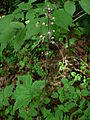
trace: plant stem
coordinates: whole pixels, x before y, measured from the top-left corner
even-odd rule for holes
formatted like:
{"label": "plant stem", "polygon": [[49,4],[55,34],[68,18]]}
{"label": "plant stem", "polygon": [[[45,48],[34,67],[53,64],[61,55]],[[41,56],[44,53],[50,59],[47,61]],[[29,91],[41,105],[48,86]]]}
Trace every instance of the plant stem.
{"label": "plant stem", "polygon": [[48,77],[48,64],[49,52],[49,33],[50,35],[49,26],[49,11],[47,6],[47,11],[48,23],[48,32],[47,37],[46,50],[46,63],[45,67],[46,75],[45,82],[44,95],[45,96],[46,85],[46,81]]}

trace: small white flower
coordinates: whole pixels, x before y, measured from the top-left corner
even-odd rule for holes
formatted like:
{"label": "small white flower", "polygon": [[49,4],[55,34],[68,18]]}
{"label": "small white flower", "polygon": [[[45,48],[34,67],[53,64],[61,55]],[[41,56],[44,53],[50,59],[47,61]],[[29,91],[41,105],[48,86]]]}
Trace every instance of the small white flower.
{"label": "small white flower", "polygon": [[50,34],[50,31],[48,31],[48,34]]}
{"label": "small white flower", "polygon": [[51,37],[52,41],[54,38],[55,37]]}
{"label": "small white flower", "polygon": [[56,43],[52,40],[51,43],[54,44]]}
{"label": "small white flower", "polygon": [[45,22],[43,22],[42,25],[45,25]]}
{"label": "small white flower", "polygon": [[40,35],[40,39],[41,38],[44,36]]}
{"label": "small white flower", "polygon": [[48,8],[49,12],[51,9],[52,8]]}
{"label": "small white flower", "polygon": [[51,11],[53,10],[52,8]]}
{"label": "small white flower", "polygon": [[31,21],[28,20],[24,22],[26,23],[27,24]]}
{"label": "small white flower", "polygon": [[43,54],[43,52],[40,53]]}
{"label": "small white flower", "polygon": [[52,20],[55,20],[55,17],[52,17]]}
{"label": "small white flower", "polygon": [[55,22],[51,22],[51,25],[55,24],[53,23]]}
{"label": "small white flower", "polygon": [[45,54],[46,55],[48,55],[49,54],[47,50]]}
{"label": "small white flower", "polygon": [[55,32],[55,30],[52,31]]}

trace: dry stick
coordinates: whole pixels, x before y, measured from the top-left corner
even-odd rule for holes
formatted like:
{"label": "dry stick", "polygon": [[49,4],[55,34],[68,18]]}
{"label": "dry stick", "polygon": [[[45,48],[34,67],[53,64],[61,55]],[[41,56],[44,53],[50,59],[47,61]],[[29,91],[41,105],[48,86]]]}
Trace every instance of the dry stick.
{"label": "dry stick", "polygon": [[72,17],[75,18],[80,15],[80,14],[84,12],[83,10],[81,11],[80,11],[75,15]]}
{"label": "dry stick", "polygon": [[73,22],[75,22],[82,17],[88,13],[85,13],[81,15],[80,16],[73,20]]}

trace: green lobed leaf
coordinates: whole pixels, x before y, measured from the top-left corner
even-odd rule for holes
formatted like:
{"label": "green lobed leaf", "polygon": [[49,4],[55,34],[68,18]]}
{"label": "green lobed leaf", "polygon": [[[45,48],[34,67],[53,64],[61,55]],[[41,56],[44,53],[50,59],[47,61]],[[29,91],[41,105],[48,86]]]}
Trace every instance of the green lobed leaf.
{"label": "green lobed leaf", "polygon": [[56,119],[53,114],[54,113],[50,113],[46,119],[47,120],[56,120]]}
{"label": "green lobed leaf", "polygon": [[77,104],[73,102],[66,102],[64,108],[66,108],[69,113],[69,110],[77,106]]}
{"label": "green lobed leaf", "polygon": [[[36,96],[38,91],[42,91],[40,90],[44,87],[45,81],[44,80],[42,81],[35,81],[32,85],[32,80],[31,75],[28,74],[28,75],[19,76],[18,78],[16,90],[14,92],[12,98],[15,99],[16,103],[15,101],[14,107],[14,111],[15,110],[22,107],[23,105],[24,108],[30,103],[32,98]],[[21,82],[20,81],[22,81],[22,85]]]}
{"label": "green lobed leaf", "polygon": [[90,92],[88,90],[84,89],[81,91],[81,95],[84,96],[90,96]]}
{"label": "green lobed leaf", "polygon": [[43,80],[38,80],[40,81],[35,81],[32,86],[33,95],[36,96],[38,94],[36,93],[42,90],[40,89],[43,89],[45,85],[45,81]]}
{"label": "green lobed leaf", "polygon": [[50,98],[46,97],[45,96],[44,101],[45,104],[49,104],[50,102]]}
{"label": "green lobed leaf", "polygon": [[58,93],[56,92],[54,92],[51,97],[54,98],[58,98]]}
{"label": "green lobed leaf", "polygon": [[30,105],[30,109],[29,112],[30,116],[34,117],[35,116],[37,115],[37,112],[35,108],[34,109],[34,104],[31,103]]}
{"label": "green lobed leaf", "polygon": [[67,84],[68,84],[68,79],[64,78],[61,79],[63,80],[61,80],[64,85]]}
{"label": "green lobed leaf", "polygon": [[6,86],[5,89],[0,91],[0,107],[1,109],[4,104],[5,106],[9,105],[8,100],[8,96],[9,98],[12,94],[13,87],[13,83],[12,85]]}
{"label": "green lobed leaf", "polygon": [[7,86],[6,86],[4,90],[4,97],[6,97],[6,98],[12,95],[13,85],[14,84]]}
{"label": "green lobed leaf", "polygon": [[56,120],[60,120],[58,119],[62,120],[63,118],[63,112],[59,109],[58,108],[55,112],[55,116]]}
{"label": "green lobed leaf", "polygon": [[[15,110],[21,107],[22,106],[26,107],[31,100],[32,96],[32,89],[31,84],[32,86],[32,80],[30,75],[28,74],[29,75],[20,76],[18,77],[18,81],[16,89],[14,93],[13,92],[13,97],[12,98],[16,100],[15,104],[14,105],[14,110]],[[20,80],[24,81],[23,82],[23,84],[20,84]]]}
{"label": "green lobed leaf", "polygon": [[24,108],[20,108],[22,109],[19,109],[19,113],[20,117],[24,118],[24,119],[28,116],[26,110]]}
{"label": "green lobed leaf", "polygon": [[49,110],[43,107],[41,110],[44,117],[44,118],[48,116],[49,115],[50,115],[51,110],[49,108]]}

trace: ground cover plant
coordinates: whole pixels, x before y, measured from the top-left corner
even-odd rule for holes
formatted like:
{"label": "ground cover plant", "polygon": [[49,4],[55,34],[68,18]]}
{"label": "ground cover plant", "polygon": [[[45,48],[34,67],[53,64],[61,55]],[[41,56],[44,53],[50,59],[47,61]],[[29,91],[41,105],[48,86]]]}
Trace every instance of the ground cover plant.
{"label": "ground cover plant", "polygon": [[56,1],[50,0],[8,0],[8,2],[5,0],[0,3],[1,8],[0,21],[0,120],[90,120],[90,63],[90,29],[90,0],[54,0]]}

